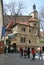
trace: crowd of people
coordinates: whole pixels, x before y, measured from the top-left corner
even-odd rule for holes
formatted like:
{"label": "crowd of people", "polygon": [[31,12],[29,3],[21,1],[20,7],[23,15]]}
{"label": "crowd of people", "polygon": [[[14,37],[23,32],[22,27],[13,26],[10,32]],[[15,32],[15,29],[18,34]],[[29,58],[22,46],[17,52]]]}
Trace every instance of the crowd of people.
{"label": "crowd of people", "polygon": [[32,60],[36,61],[35,60],[36,53],[37,54],[39,59],[43,59],[42,54],[42,49],[41,48],[38,50],[34,49],[36,48],[31,48],[30,50],[30,47],[26,47],[24,48],[20,47],[20,51],[21,57],[26,57],[30,58],[31,54],[32,56]]}
{"label": "crowd of people", "polygon": [[16,48],[12,46],[5,46],[4,49],[4,53],[12,53],[16,52]]}
{"label": "crowd of people", "polygon": [[[29,46],[27,47],[23,47],[25,48],[20,47],[18,52],[20,53],[21,57],[26,57],[24,58],[28,57],[28,58],[32,57],[32,60],[35,60],[36,53],[37,54],[39,59],[43,59],[42,54],[42,49],[40,48],[36,49],[34,48],[30,48]],[[11,45],[11,47],[7,47],[7,49],[5,46],[4,51],[6,53],[8,49],[8,53],[12,52],[11,53],[15,52],[15,47],[14,49]]]}

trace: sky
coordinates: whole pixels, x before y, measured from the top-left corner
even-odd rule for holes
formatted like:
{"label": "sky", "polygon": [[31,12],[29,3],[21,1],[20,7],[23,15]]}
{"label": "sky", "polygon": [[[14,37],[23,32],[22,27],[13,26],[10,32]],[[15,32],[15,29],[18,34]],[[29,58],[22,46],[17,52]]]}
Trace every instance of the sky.
{"label": "sky", "polygon": [[[24,4],[24,8],[25,6],[23,13],[21,14],[25,15],[29,15],[33,10],[33,5],[35,4],[36,5],[36,9],[38,12],[39,14],[41,11],[42,7],[44,7],[44,0],[4,0],[2,1],[8,4],[10,1],[17,2],[23,2]],[[44,26],[43,22],[42,25],[43,26]],[[42,29],[41,30],[42,32]]]}
{"label": "sky", "polygon": [[[44,6],[44,0],[13,0],[14,1],[15,2],[22,1],[23,2],[25,6],[24,13],[22,14],[26,14],[24,15],[31,13],[33,10],[33,4],[37,5],[36,6],[36,9],[39,13],[41,10],[42,6]],[[8,2],[12,1],[12,0],[2,0],[6,3],[10,3]]]}

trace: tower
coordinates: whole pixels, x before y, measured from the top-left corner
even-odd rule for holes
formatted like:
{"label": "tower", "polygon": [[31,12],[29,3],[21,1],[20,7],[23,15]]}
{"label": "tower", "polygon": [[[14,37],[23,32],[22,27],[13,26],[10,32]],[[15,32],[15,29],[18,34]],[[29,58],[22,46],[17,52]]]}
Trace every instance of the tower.
{"label": "tower", "polygon": [[36,5],[34,3],[33,8],[33,10],[36,11]]}
{"label": "tower", "polygon": [[36,5],[34,3],[33,8],[33,12],[31,13],[32,17],[37,19],[38,17],[38,13],[36,9]]}

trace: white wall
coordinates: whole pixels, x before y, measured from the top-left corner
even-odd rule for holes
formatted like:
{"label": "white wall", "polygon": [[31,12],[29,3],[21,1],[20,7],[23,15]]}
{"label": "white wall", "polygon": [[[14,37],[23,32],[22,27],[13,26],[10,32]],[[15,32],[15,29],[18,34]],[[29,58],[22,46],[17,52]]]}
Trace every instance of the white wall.
{"label": "white wall", "polygon": [[13,29],[13,34],[15,34],[19,31],[18,30],[16,25]]}

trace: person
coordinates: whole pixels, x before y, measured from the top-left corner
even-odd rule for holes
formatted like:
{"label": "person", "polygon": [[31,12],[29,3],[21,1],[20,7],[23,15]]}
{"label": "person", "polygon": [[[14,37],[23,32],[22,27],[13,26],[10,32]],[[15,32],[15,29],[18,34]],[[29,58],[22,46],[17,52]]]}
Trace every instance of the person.
{"label": "person", "polygon": [[27,55],[27,47],[24,47],[24,56],[26,59]]}
{"label": "person", "polygon": [[10,53],[10,46],[8,46],[8,53]]}
{"label": "person", "polygon": [[5,54],[7,49],[5,45],[4,50],[4,52]]}
{"label": "person", "polygon": [[30,47],[28,47],[27,52],[28,58],[30,58]]}
{"label": "person", "polygon": [[11,44],[10,50],[12,54],[13,52],[13,46]]}
{"label": "person", "polygon": [[36,49],[32,48],[32,60],[36,61],[35,60],[35,50]]}
{"label": "person", "polygon": [[20,53],[23,58],[23,49],[24,48],[20,47]]}
{"label": "person", "polygon": [[42,51],[40,47],[39,54],[39,59],[43,59],[42,55]]}

